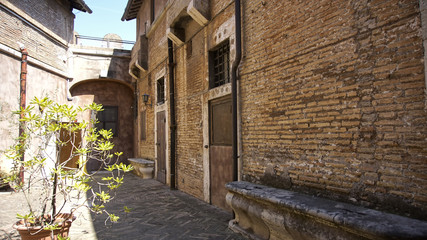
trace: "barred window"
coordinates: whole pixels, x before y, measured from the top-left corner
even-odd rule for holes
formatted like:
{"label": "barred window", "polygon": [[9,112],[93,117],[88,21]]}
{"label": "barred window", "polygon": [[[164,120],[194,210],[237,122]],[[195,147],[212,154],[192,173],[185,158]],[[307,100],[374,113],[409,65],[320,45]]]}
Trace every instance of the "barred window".
{"label": "barred window", "polygon": [[212,51],[211,50],[209,56],[210,60],[209,64],[210,66],[210,88],[214,88],[230,82],[229,58],[229,45],[228,40]]}
{"label": "barred window", "polygon": [[118,107],[116,106],[103,106],[104,110],[97,113],[97,118],[98,122],[95,127],[99,130],[103,129],[112,131],[114,137],[118,136]]}
{"label": "barred window", "polygon": [[159,104],[163,104],[165,101],[165,83],[164,78],[160,78],[162,79],[157,80],[157,103]]}

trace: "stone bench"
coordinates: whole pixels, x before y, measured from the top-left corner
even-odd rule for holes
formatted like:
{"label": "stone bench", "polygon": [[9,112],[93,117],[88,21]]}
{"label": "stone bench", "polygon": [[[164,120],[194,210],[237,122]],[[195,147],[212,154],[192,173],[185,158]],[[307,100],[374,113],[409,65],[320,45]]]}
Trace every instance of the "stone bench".
{"label": "stone bench", "polygon": [[235,219],[229,222],[230,228],[243,234],[252,239],[379,239],[427,239],[427,222],[344,203],[298,193],[281,189],[274,188],[242,181],[229,183],[225,185],[229,192],[226,197],[227,202],[235,212]]}
{"label": "stone bench", "polygon": [[149,179],[153,178],[154,172],[154,161],[140,158],[128,158],[128,160],[134,168],[134,173],[144,179]]}

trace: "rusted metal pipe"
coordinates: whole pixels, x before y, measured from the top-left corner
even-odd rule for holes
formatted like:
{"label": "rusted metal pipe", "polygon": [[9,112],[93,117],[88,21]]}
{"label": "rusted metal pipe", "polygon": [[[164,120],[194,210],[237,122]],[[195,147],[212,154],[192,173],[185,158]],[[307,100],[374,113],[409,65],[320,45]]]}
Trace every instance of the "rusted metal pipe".
{"label": "rusted metal pipe", "polygon": [[[22,110],[26,108],[26,92],[27,70],[27,61],[28,53],[25,47],[21,46],[20,51],[21,49],[21,61],[20,82],[20,109]],[[19,124],[19,133],[20,141],[25,141],[20,137],[22,137],[25,131],[25,125],[24,123],[20,121]],[[23,183],[24,181],[24,174],[23,167],[21,164],[20,169],[20,178]],[[24,162],[25,158],[24,159],[25,151],[24,153],[22,149],[21,156],[21,161]],[[21,112],[20,117],[20,119],[24,118],[24,114],[25,113]]]}
{"label": "rusted metal pipe", "polygon": [[232,68],[232,76],[231,80],[232,90],[232,147],[233,169],[233,181],[238,181],[238,140],[237,142],[238,134],[238,124],[237,117],[238,119],[237,113],[238,115],[237,106],[237,93],[238,95],[237,86],[237,75],[238,67],[240,63],[242,54],[241,51],[241,5],[240,0],[235,0],[235,25],[236,53],[236,57],[233,63]]}
{"label": "rusted metal pipe", "polygon": [[174,79],[175,81],[174,72],[174,65],[175,67],[174,59],[174,55],[173,42],[168,38],[168,53],[169,75],[169,91],[170,97],[169,102],[170,100],[170,115],[171,121],[170,125],[171,133],[170,139],[171,143],[170,148],[170,158],[171,156],[170,165],[170,179],[171,189],[176,189],[176,127],[175,104],[175,86]]}

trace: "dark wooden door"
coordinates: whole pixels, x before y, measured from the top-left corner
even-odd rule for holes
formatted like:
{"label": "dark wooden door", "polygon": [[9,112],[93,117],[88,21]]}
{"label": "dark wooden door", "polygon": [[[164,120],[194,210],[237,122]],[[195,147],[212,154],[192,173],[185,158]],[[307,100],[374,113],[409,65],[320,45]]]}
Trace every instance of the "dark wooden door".
{"label": "dark wooden door", "polygon": [[166,144],[165,123],[166,125],[165,111],[162,111],[157,113],[157,137],[156,141],[157,161],[157,180],[163,183],[166,183]]}
{"label": "dark wooden door", "polygon": [[[73,154],[76,150],[77,148],[81,147],[82,137],[81,131],[79,131],[71,133],[67,130],[61,129],[60,134],[60,141],[66,144],[61,148],[61,152],[59,154],[60,163],[65,165],[66,170],[78,168],[79,166],[79,156],[73,156]],[[99,165],[98,168],[99,170]]]}
{"label": "dark wooden door", "polygon": [[231,208],[226,203],[225,199],[227,192],[225,184],[232,181],[232,112],[231,97],[226,97],[217,100],[211,101],[209,108],[210,119],[209,123],[210,127],[210,149],[209,153],[210,161],[210,183],[211,203],[231,212]]}

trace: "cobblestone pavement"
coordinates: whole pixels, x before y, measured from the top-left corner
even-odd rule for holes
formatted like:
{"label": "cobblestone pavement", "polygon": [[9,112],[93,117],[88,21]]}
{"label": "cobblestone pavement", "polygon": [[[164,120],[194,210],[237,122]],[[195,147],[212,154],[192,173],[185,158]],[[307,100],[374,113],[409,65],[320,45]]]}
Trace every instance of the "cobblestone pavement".
{"label": "cobblestone pavement", "polygon": [[[120,198],[115,199],[109,206],[108,210],[114,213],[120,213],[120,221],[111,227],[104,224],[105,214],[94,218],[86,209],[80,208],[78,217],[71,227],[70,236],[72,240],[141,239],[231,239],[241,240],[246,239],[239,234],[232,231],[228,228],[228,221],[232,218],[231,214],[177,190],[171,190],[166,186],[152,179],[144,180],[129,173],[125,178],[125,183],[119,190]],[[20,195],[0,192],[0,239],[19,239],[18,235],[12,228],[12,224],[16,219],[16,213],[25,206]],[[133,210],[126,217],[122,210],[124,204]]]}

